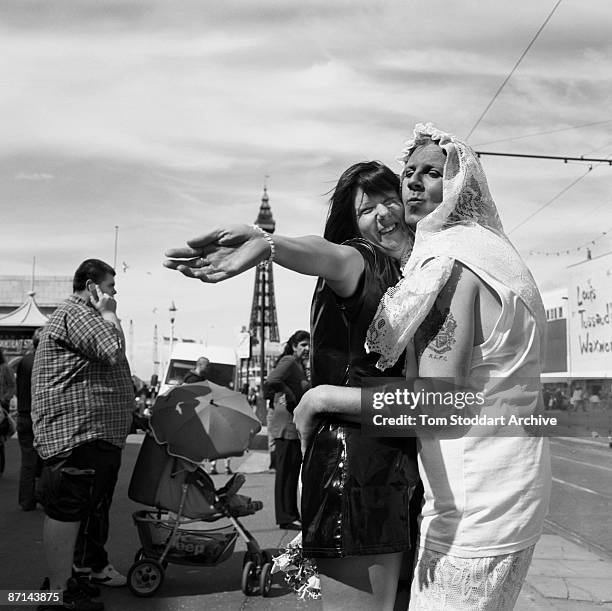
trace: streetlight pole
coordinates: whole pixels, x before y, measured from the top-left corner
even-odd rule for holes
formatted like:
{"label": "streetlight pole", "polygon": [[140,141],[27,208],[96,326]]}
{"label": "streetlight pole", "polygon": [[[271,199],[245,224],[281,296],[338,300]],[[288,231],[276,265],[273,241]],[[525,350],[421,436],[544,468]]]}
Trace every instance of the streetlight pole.
{"label": "streetlight pole", "polygon": [[170,317],[170,336],[169,357],[168,362],[170,362],[173,347],[174,339],[174,330],[175,318],[177,309],[173,300],[169,309]]}
{"label": "streetlight pole", "polygon": [[159,376],[160,370],[160,356],[159,349],[158,328],[157,324],[154,324],[153,331],[153,346],[152,353],[153,371],[153,375]]}
{"label": "streetlight pole", "polygon": [[[261,325],[260,326],[260,388],[262,400],[264,396],[264,382],[266,377],[265,356],[265,331],[266,319],[265,315],[266,307],[266,284],[265,280],[262,282],[260,318]],[[267,268],[262,270],[262,276],[267,273]]]}
{"label": "streetlight pole", "polygon": [[118,238],[119,225],[115,225],[115,233],[114,250],[113,269],[117,270],[116,269],[117,263]]}

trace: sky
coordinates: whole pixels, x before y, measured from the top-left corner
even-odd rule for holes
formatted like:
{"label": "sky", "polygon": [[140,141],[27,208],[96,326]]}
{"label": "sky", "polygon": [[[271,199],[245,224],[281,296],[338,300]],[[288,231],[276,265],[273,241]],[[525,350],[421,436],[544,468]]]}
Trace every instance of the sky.
{"label": "sky", "polygon": [[[220,224],[255,221],[265,180],[278,234],[289,235],[322,234],[329,192],[343,170],[357,161],[378,159],[399,172],[398,156],[415,123],[429,121],[463,138],[480,151],[608,158],[612,153],[612,41],[602,24],[612,22],[610,0],[562,0],[483,118],[479,118],[557,3],[553,0],[510,3],[505,0],[379,0],[225,0],[221,2],[141,0],[4,0],[0,5],[0,111],[3,125],[0,147],[0,274],[30,274],[34,256],[38,275],[71,275],[82,260],[95,256],[113,264],[117,234],[118,313],[126,328],[133,321],[129,353],[134,373],[147,380],[153,369],[153,325],[158,324],[160,337],[170,333],[169,306],[176,304],[175,336],[234,346],[239,329],[249,321],[254,271],[218,285],[206,285],[162,267],[163,252]],[[482,156],[482,162],[506,230],[545,293],[565,287],[568,266],[585,259],[588,243],[594,257],[612,250],[611,166],[597,163],[569,162]],[[308,325],[313,280],[275,267],[276,298],[281,339]]]}

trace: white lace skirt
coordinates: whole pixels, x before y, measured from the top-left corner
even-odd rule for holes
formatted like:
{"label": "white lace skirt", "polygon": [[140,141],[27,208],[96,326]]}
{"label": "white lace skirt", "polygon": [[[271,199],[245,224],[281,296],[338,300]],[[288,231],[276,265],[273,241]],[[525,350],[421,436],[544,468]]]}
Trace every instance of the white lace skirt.
{"label": "white lace skirt", "polygon": [[518,552],[491,557],[467,558],[446,555],[442,553],[422,548],[419,551],[412,584],[409,611],[509,611],[513,609],[528,571],[535,545]]}

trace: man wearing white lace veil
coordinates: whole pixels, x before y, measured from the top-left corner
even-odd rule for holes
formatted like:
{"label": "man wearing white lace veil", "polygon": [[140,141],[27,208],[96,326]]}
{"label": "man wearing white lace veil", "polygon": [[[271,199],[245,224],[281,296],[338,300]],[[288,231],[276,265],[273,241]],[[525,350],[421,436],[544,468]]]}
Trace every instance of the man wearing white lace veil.
{"label": "man wearing white lace veil", "polygon": [[[385,294],[368,332],[366,348],[381,355],[378,365],[382,370],[394,364],[407,346],[406,377],[429,380],[452,377],[465,387],[485,390],[485,410],[524,416],[537,413],[541,405],[539,386],[540,365],[544,350],[546,318],[539,293],[531,274],[505,235],[478,158],[470,147],[429,124],[419,124],[403,155],[402,195],[408,223],[417,223],[416,243],[398,284]],[[550,463],[547,439],[522,431],[509,434],[501,424],[448,440],[428,430],[419,433],[419,466],[425,489],[418,557],[412,588],[410,609],[513,609],[546,516],[550,491]]]}
{"label": "man wearing white lace veil", "polygon": [[406,167],[402,175],[403,193],[408,223],[417,223],[416,239],[410,258],[403,270],[403,279],[387,293],[371,327],[367,342],[370,351],[380,353],[379,368],[386,369],[395,362],[430,310],[437,296],[450,277],[454,261],[460,261],[475,271],[481,270],[494,276],[519,296],[534,317],[539,332],[542,355],[544,349],[546,329],[546,316],[539,292],[531,274],[505,234],[478,157],[470,147],[430,124],[416,124],[413,139],[407,142],[401,160],[406,164],[414,151],[425,146],[439,146],[445,156],[442,180],[442,202],[423,214],[422,189],[412,190],[409,184],[414,173]]}

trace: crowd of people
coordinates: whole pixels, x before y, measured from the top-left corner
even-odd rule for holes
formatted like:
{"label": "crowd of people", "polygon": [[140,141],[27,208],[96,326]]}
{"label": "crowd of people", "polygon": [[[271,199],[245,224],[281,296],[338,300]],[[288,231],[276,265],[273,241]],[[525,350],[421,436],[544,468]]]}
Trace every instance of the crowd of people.
{"label": "crowd of people", "polygon": [[[378,161],[359,162],[345,170],[333,191],[323,237],[271,235],[247,224],[221,226],[168,251],[165,266],[202,282],[216,283],[271,260],[297,273],[319,277],[312,300],[310,331],[298,330],[290,337],[261,390],[268,403],[268,428],[275,475],[275,518],[280,529],[301,531],[303,554],[317,563],[325,609],[493,610],[514,608],[546,516],[551,484],[548,440],[527,430],[509,435],[502,422],[479,433],[416,425],[403,436],[365,433],[362,406],[363,389],[384,387],[384,378],[402,379],[412,389],[445,392],[450,388],[481,392],[484,399],[477,412],[486,414],[500,406],[524,415],[538,413],[543,407],[539,378],[545,346],[546,319],[538,289],[530,273],[505,234],[478,157],[466,143],[430,125],[418,124],[403,153],[401,177]],[[32,350],[18,363],[16,381],[0,353],[0,404],[6,427],[11,397],[17,393],[17,429],[22,455],[18,504],[27,512],[40,504],[44,507],[43,543],[48,571],[41,588],[62,591],[65,608],[100,611],[99,586],[124,586],[127,579],[114,568],[108,556],[109,513],[126,438],[131,429],[134,409],[134,388],[126,356],[124,335],[116,310],[115,270],[101,260],[87,259],[75,270],[72,294],[33,338]],[[210,362],[203,355],[182,381],[187,384],[207,382]],[[5,464],[0,442],[0,470]]]}
{"label": "crowd of people", "polygon": [[[143,422],[139,399],[150,396],[149,389],[130,373],[123,331],[116,310],[115,270],[102,260],[88,259],[79,266],[73,277],[73,294],[54,311],[45,326],[34,331],[30,349],[18,361],[13,371],[0,351],[0,455],[4,471],[4,441],[17,432],[21,451],[18,502],[23,511],[31,511],[41,504],[45,514],[43,525],[43,545],[48,572],[42,579],[41,590],[62,591],[63,608],[87,611],[102,611],[99,586],[118,587],[126,585],[127,579],[110,562],[106,548],[110,529],[109,514],[127,435]],[[300,516],[297,506],[297,484],[301,459],[300,446],[287,405],[293,410],[308,387],[302,363],[308,358],[309,334],[300,330],[287,343],[286,357],[282,355],[267,381],[279,416],[285,405],[285,423],[278,420],[276,510],[281,528],[294,528]],[[209,380],[210,360],[202,355],[181,380],[181,384],[198,384]],[[230,458],[225,458],[225,473],[231,474]],[[217,474],[217,462],[210,462],[210,474]],[[301,374],[287,367],[287,357]]]}

